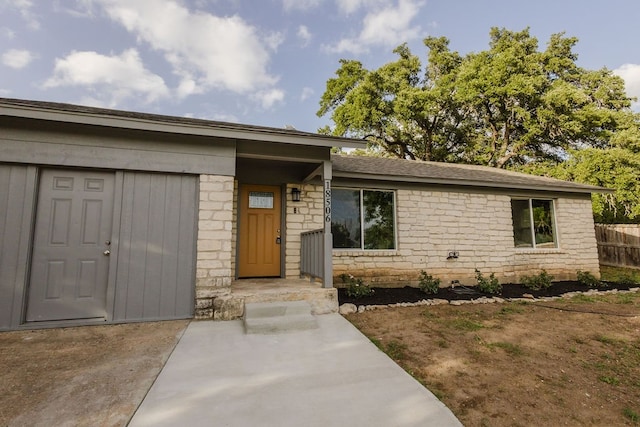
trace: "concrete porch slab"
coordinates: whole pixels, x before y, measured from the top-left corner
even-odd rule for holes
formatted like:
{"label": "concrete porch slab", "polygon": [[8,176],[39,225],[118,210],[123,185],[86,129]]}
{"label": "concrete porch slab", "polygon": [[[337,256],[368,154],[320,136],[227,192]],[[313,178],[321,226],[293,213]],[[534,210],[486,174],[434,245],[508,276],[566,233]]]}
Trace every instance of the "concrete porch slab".
{"label": "concrete porch slab", "polygon": [[224,320],[240,319],[243,315],[243,308],[245,304],[250,303],[305,301],[311,306],[311,314],[316,315],[322,314],[337,313],[338,309],[338,303],[337,288],[322,288],[320,284],[301,279],[281,279],[244,279],[233,281],[230,294],[221,299],[219,304],[215,309],[219,311],[213,315],[215,319]]}

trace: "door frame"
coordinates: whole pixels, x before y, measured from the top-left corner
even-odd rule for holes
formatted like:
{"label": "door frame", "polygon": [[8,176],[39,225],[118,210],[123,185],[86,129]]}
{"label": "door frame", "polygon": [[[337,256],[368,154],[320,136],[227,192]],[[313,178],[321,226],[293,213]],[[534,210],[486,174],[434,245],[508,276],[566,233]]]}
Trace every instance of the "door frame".
{"label": "door frame", "polygon": [[[272,187],[278,187],[280,192],[280,228],[281,232],[280,257],[280,271],[279,278],[284,278],[286,274],[286,212],[287,200],[286,183],[279,185],[268,185]],[[240,278],[239,272],[241,243],[240,239],[241,225],[241,217],[243,214],[241,198],[243,187],[255,185],[264,185],[247,182],[237,182],[237,198],[235,206],[236,210],[236,216],[235,220],[237,225],[234,240],[236,242],[235,253],[235,262],[233,274],[234,279],[237,280]]]}

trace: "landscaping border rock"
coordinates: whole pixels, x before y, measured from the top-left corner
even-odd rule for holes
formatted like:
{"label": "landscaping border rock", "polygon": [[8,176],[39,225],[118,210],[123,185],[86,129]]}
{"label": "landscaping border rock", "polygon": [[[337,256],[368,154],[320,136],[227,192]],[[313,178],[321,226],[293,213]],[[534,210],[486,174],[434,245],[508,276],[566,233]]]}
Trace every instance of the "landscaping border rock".
{"label": "landscaping border rock", "polygon": [[511,298],[489,297],[483,296],[475,299],[463,300],[425,299],[415,302],[406,302],[382,305],[358,305],[351,303],[340,304],[339,313],[342,314],[361,313],[365,311],[390,308],[441,305],[448,304],[454,306],[459,306],[469,304],[483,304],[513,302],[545,302],[571,298],[580,295],[597,295],[633,293],[640,292],[640,287],[634,287],[627,290],[620,290],[616,289],[606,290],[601,290],[593,289],[583,292],[576,291],[572,292],[568,292],[557,296],[545,297],[535,297],[529,294],[525,294],[522,298]]}

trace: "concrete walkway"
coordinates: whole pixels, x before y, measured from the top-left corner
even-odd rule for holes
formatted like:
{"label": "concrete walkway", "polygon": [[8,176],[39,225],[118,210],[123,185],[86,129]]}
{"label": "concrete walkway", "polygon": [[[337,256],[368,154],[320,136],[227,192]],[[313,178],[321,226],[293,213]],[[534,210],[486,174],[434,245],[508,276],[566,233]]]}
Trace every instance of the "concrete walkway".
{"label": "concrete walkway", "polygon": [[241,321],[191,323],[129,425],[133,427],[148,426],[306,426],[385,426],[462,426],[453,414],[427,390],[378,349],[352,325],[338,314],[317,315],[318,329],[267,335],[246,335]]}

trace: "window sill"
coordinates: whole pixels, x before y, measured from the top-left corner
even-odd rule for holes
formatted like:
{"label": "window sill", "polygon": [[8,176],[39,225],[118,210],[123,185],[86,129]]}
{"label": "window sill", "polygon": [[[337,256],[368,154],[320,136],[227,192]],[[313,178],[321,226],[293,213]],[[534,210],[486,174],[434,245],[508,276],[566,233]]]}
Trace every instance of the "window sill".
{"label": "window sill", "polygon": [[394,256],[398,254],[397,250],[367,250],[355,249],[351,250],[347,249],[333,249],[333,255],[336,256]]}
{"label": "window sill", "polygon": [[559,248],[515,248],[515,255],[529,255],[533,254],[533,255],[556,254],[564,254],[565,252]]}

